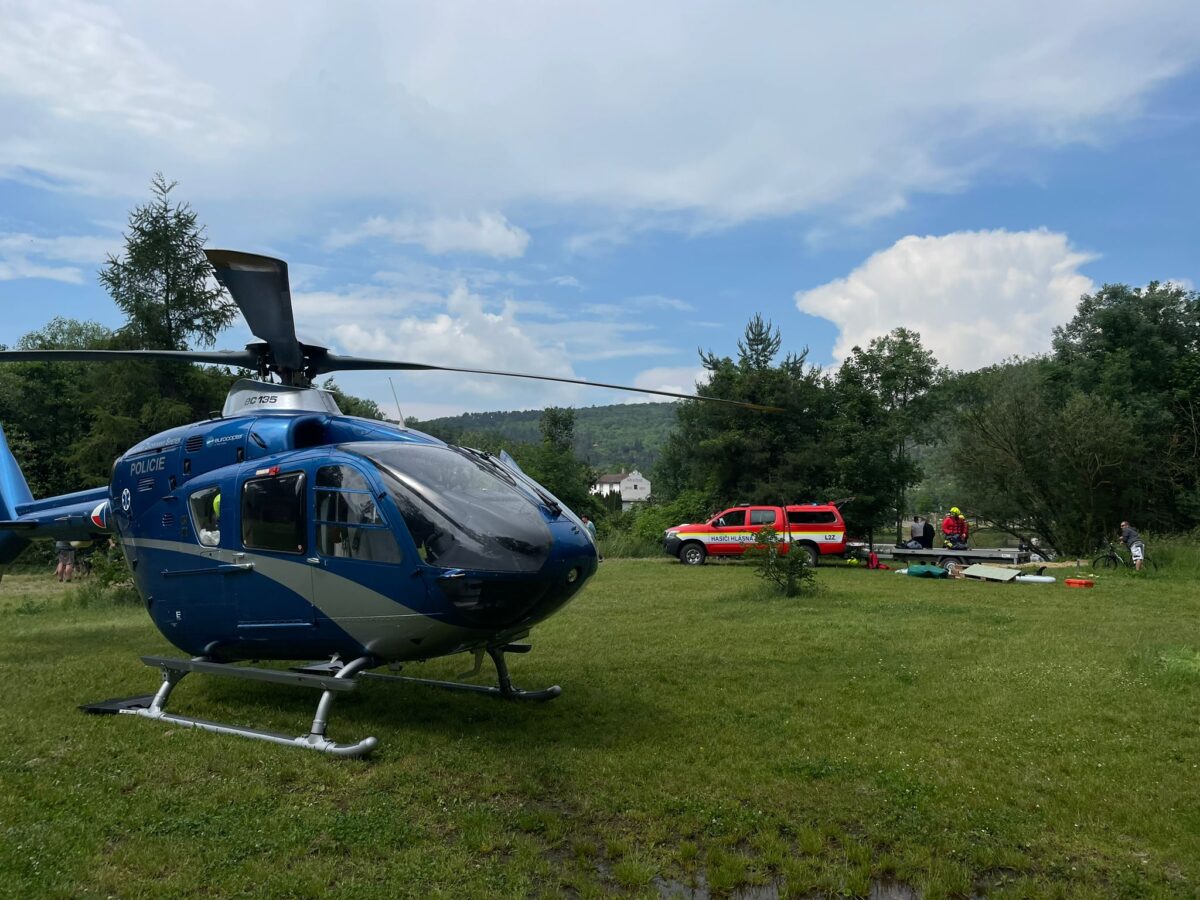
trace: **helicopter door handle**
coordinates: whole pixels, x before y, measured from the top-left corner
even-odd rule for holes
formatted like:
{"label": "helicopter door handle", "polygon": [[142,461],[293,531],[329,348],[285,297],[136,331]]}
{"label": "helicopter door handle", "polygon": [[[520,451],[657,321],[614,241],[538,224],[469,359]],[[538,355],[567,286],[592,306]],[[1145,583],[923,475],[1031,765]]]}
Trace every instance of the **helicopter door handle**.
{"label": "helicopter door handle", "polygon": [[467,572],[461,570],[454,570],[437,576],[437,581],[442,581],[463,578],[467,576]]}
{"label": "helicopter door handle", "polygon": [[320,565],[322,560],[318,557],[310,557],[306,559],[307,563],[311,565]]}

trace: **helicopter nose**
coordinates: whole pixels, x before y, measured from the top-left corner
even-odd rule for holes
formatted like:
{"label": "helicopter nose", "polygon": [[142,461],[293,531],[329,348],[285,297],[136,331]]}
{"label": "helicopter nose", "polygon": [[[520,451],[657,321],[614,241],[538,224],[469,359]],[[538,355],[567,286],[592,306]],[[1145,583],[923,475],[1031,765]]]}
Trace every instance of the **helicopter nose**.
{"label": "helicopter nose", "polygon": [[578,592],[597,568],[596,549],[590,540],[568,529],[556,530],[550,557],[538,573],[503,573],[451,570],[436,578],[438,587],[463,624],[473,627],[499,628],[539,621],[563,606]]}

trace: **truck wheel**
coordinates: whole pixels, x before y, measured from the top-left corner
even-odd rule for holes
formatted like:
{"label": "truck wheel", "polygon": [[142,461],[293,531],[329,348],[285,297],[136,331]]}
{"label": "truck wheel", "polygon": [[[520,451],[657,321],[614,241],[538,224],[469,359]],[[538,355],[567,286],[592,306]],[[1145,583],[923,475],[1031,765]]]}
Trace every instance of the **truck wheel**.
{"label": "truck wheel", "polygon": [[938,565],[947,570],[948,575],[952,578],[958,577],[960,571],[966,567],[962,560],[954,557],[945,557],[938,560]]}
{"label": "truck wheel", "polygon": [[682,564],[693,566],[704,564],[707,555],[707,551],[703,544],[696,542],[689,542],[682,547],[679,554],[679,558]]}
{"label": "truck wheel", "polygon": [[813,545],[806,543],[796,543],[792,545],[791,552],[801,554],[805,559],[805,564],[814,567],[818,564],[819,555],[816,549]]}

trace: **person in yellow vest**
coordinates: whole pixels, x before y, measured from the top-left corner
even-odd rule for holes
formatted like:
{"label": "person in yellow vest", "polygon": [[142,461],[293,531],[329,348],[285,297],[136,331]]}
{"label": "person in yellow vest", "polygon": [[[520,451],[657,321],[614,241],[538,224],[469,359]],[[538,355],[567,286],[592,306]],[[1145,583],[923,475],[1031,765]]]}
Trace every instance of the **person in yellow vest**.
{"label": "person in yellow vest", "polygon": [[212,508],[213,515],[212,522],[212,528],[208,529],[201,527],[199,531],[199,539],[200,543],[206,546],[218,546],[220,539],[220,526],[219,521],[220,517],[221,495],[219,491],[213,499]]}

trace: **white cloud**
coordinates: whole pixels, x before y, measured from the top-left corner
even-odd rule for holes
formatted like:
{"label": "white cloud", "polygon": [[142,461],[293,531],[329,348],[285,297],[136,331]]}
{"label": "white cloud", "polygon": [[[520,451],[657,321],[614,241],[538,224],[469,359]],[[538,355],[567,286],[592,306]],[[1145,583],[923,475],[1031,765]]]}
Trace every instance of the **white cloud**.
{"label": "white cloud", "polygon": [[25,233],[0,233],[0,281],[22,279],[47,279],[80,285],[93,277],[108,254],[120,249],[120,237],[86,236],[62,236],[47,238]]}
{"label": "white cloud", "polygon": [[[521,372],[576,378],[564,343],[535,333],[519,318],[516,304],[494,305],[460,285],[443,298],[395,294],[389,305],[386,294],[376,294],[373,304],[363,305],[355,299],[362,293],[330,292],[330,297],[340,297],[340,303],[322,299],[330,307],[341,306],[342,312],[327,311],[321,314],[342,322],[325,332],[340,353],[463,368]],[[393,375],[404,404],[418,397],[427,403],[431,398],[456,409],[528,408],[577,401],[578,388],[542,382],[450,373],[397,373]],[[302,305],[297,307],[298,320],[322,323]],[[374,379],[389,396],[384,373]]]}
{"label": "white cloud", "polygon": [[1052,328],[1070,319],[1081,294],[1093,290],[1093,281],[1077,270],[1094,256],[1072,249],[1065,234],[1041,230],[1017,232],[997,231],[957,232],[942,236],[906,237],[872,256],[846,277],[795,295],[799,310],[832,321],[840,329],[833,356],[842,360],[856,344],[865,347],[871,339],[901,325],[921,333],[923,345],[932,350],[940,363],[959,369],[976,369],[1015,355],[1039,353],[1049,348]]}
{"label": "white cloud", "polygon": [[[842,7],[779,4],[696,7],[689,3],[527,4],[289,4],[286,17],[272,4],[87,4],[72,0],[5,4],[0,41],[0,172],[103,191],[138,192],[158,167],[183,180],[196,204],[220,199],[290,223],[320,204],[450,210],[537,208],[543,220],[572,221],[581,231],[568,245],[580,252],[618,243],[647,218],[692,228],[801,211],[835,211],[849,218],[879,216],[902,206],[914,192],[958,190],[1020,150],[1102,139],[1135,117],[1149,92],[1195,65],[1200,52],[1200,18],[1190,0],[1100,0],[1087,6],[1018,0],[1009,3],[913,6],[877,0],[848,15]],[[512,255],[524,250],[520,233],[498,217],[486,237],[437,236],[403,219],[390,221],[406,241]]]}
{"label": "white cloud", "polygon": [[[436,290],[444,276],[422,271],[415,286],[385,277],[371,283],[294,292],[293,299],[298,329],[306,340],[346,354],[447,366],[578,378],[613,383],[631,383],[610,373],[606,361],[628,358],[659,358],[675,349],[653,338],[653,327],[637,321],[596,319],[587,314],[562,315],[556,305],[477,292],[464,281],[443,293]],[[406,413],[421,416],[498,409],[523,409],[623,401],[630,395],[599,389],[531,380],[449,373],[346,373],[336,376],[339,383],[392,408],[387,376],[393,377]]]}
{"label": "white cloud", "polygon": [[677,298],[655,294],[638,296],[631,298],[628,304],[633,308],[648,306],[680,312],[690,312],[695,310],[695,306],[688,302]]}
{"label": "white cloud", "polygon": [[435,216],[422,219],[412,216],[389,218],[378,216],[367,219],[362,225],[348,231],[334,232],[327,241],[328,246],[335,249],[347,247],[374,238],[384,238],[399,244],[418,245],[433,254],[466,253],[483,255],[499,259],[519,258],[523,255],[531,238],[525,230],[512,224],[501,213],[481,212],[474,217],[460,216]]}
{"label": "white cloud", "polygon": [[597,255],[629,243],[633,236],[631,228],[621,225],[611,225],[571,235],[564,243],[564,248],[570,255]]}
{"label": "white cloud", "polygon": [[172,160],[213,160],[233,152],[252,120],[242,125],[221,113],[218,93],[199,75],[189,75],[148,41],[141,11],[122,11],[75,0],[51,0],[35,4],[3,3],[4,28],[0,30],[0,110],[7,123],[0,145],[0,174],[44,184],[69,183],[90,192],[121,191],[142,183],[158,165],[150,160],[167,149]]}
{"label": "white cloud", "polygon": [[555,286],[573,288],[578,289],[582,289],[582,284],[576,277],[569,275],[555,276],[549,279],[549,283]]}

